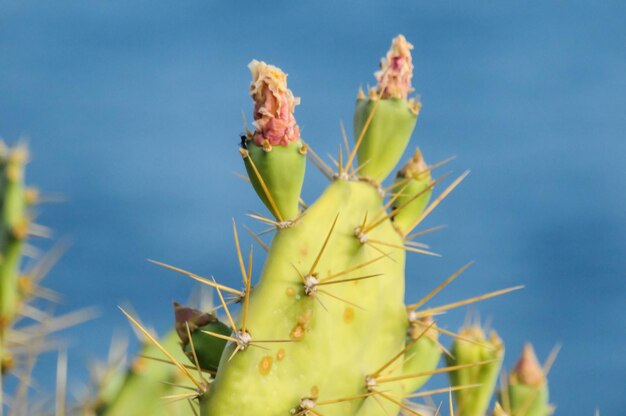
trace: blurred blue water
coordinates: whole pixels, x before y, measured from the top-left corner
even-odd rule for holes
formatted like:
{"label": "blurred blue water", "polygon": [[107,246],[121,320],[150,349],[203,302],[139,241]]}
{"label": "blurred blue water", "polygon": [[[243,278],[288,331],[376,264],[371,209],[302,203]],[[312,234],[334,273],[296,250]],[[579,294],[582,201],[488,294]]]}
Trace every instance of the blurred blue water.
{"label": "blurred blue water", "polygon": [[[433,301],[434,305],[523,282],[526,290],[476,306],[482,317],[490,318],[508,344],[507,366],[511,366],[525,339],[534,342],[541,358],[558,342],[564,347],[551,375],[552,395],[560,414],[591,414],[597,405],[606,414],[622,414],[626,403],[621,390],[626,384],[626,186],[626,118],[626,3],[620,1],[524,2],[300,2],[274,1],[270,7],[251,2],[191,1],[180,3],[138,1],[68,2],[0,1],[0,133],[6,140],[28,135],[33,157],[28,179],[47,191],[60,191],[68,197],[66,204],[45,206],[40,220],[73,239],[74,245],[49,278],[48,285],[65,294],[64,310],[99,304],[103,317],[66,333],[72,341],[70,377],[75,386],[85,380],[84,364],[91,358],[104,357],[112,331],[128,325],[114,306],[129,301],[145,320],[163,332],[171,322],[171,300],[186,300],[194,284],[148,264],[145,258],[155,258],[235,283],[237,272],[229,227],[230,218],[260,207],[254,194],[231,173],[242,166],[236,150],[242,110],[250,111],[247,64],[253,57],[275,63],[290,73],[290,86],[303,100],[296,113],[305,137],[323,154],[336,151],[340,118],[349,122],[357,86],[373,82],[372,74],[391,37],[403,32],[414,45],[415,85],[425,105],[412,143],[420,145],[430,162],[458,154],[454,170],[473,169],[469,178],[425,225],[449,224],[449,228],[427,239],[444,259],[413,257],[409,262],[407,295],[414,300],[468,260],[479,261],[466,275]],[[303,198],[310,202],[322,190],[324,178],[310,169]],[[46,357],[39,368],[44,383],[52,384],[54,359]],[[463,322],[466,310],[445,317],[451,330]]]}

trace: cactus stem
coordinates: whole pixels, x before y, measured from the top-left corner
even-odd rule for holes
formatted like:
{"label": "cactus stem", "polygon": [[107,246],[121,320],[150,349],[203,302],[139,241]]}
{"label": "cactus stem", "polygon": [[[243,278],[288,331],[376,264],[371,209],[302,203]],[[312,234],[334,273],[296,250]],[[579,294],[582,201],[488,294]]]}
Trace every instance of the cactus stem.
{"label": "cactus stem", "polygon": [[415,311],[415,317],[418,318],[427,316],[431,316],[448,310],[474,303],[488,299],[502,295],[524,288],[525,287],[522,285],[512,287],[492,292],[467,299],[449,304],[427,309],[420,311]]}
{"label": "cactus stem", "polygon": [[249,157],[247,149],[240,149],[240,153],[245,160],[247,158],[256,176],[263,191],[265,196],[270,204],[273,212],[272,213],[278,220],[279,222],[283,222],[284,220],[280,213],[276,204],[268,189],[266,184],[259,172],[253,160],[253,158]]}
{"label": "cactus stem", "polygon": [[244,291],[234,289],[229,287],[222,284],[217,283],[214,278],[210,280],[185,270],[165,263],[150,259],[146,259],[150,262],[161,267],[168,269],[187,276],[199,282],[207,285],[214,288],[223,290],[225,292],[236,295],[239,298],[243,298],[245,294]]}
{"label": "cactus stem", "polygon": [[460,176],[439,195],[422,213],[410,227],[409,226],[405,235],[409,233],[416,227],[437,207],[467,176],[470,171],[466,171]]}
{"label": "cactus stem", "polygon": [[170,354],[167,349],[162,346],[140,323],[121,307],[117,306],[120,310],[135,327],[152,343],[169,359],[172,364],[173,364],[202,392],[206,391],[207,386],[202,382],[196,379],[190,371]]}
{"label": "cactus stem", "polygon": [[465,385],[452,387],[448,387],[426,391],[419,392],[410,394],[403,397],[408,398],[416,398],[430,396],[436,394],[446,393],[461,390],[476,388],[481,386],[481,384],[468,384],[470,385]]}
{"label": "cactus stem", "polygon": [[[422,306],[431,299],[453,281],[472,265],[476,262],[474,261],[470,261],[455,272],[446,279],[433,290],[425,296],[418,302],[414,304],[407,307],[407,309],[413,311],[417,309]],[[408,319],[412,322],[411,318]]]}

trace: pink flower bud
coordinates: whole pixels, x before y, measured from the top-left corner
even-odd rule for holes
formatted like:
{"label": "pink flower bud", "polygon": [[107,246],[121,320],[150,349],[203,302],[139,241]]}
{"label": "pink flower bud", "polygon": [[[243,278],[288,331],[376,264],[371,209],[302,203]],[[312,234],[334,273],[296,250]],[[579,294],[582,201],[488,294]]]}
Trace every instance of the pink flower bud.
{"label": "pink flower bud", "polygon": [[525,344],[522,354],[511,375],[516,381],[522,384],[530,386],[539,386],[544,382],[545,378],[544,372],[538,361],[533,348],[531,344]]}
{"label": "pink flower bud", "polygon": [[413,91],[411,81],[413,74],[413,67],[411,53],[413,45],[408,42],[403,35],[398,35],[392,42],[391,48],[387,53],[386,58],[381,59],[380,70],[374,74],[378,82],[377,92],[383,98],[394,98],[406,100],[408,95]]}
{"label": "pink flower bud", "polygon": [[293,115],[295,108],[300,102],[287,87],[287,74],[278,68],[261,61],[253,60],[248,66],[252,74],[253,81],[250,85],[250,93],[254,101],[254,130],[252,139],[256,145],[267,147],[267,142],[271,145],[281,145],[285,146],[300,139],[299,128]]}

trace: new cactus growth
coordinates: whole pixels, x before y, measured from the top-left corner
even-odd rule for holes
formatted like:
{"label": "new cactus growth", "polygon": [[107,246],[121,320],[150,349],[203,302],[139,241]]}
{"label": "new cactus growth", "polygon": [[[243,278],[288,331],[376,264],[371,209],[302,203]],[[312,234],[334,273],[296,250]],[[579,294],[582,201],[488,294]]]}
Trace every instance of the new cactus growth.
{"label": "new cactus growth", "polygon": [[432,194],[432,186],[433,182],[430,171],[422,155],[421,151],[417,149],[413,156],[401,170],[397,174],[395,184],[395,191],[399,194],[393,208],[398,211],[393,218],[394,225],[404,234],[409,230],[422,214],[428,203]]}
{"label": "new cactus growth", "polygon": [[357,151],[359,162],[359,174],[364,177],[379,182],[385,179],[397,164],[407,146],[415,126],[421,105],[417,100],[407,98],[413,90],[411,82],[413,74],[413,65],[410,51],[414,47],[400,34],[393,40],[391,48],[380,64],[380,70],[374,74],[378,82],[377,87],[369,90],[367,95],[361,90],[358,95],[354,117],[354,133],[359,143]]}
{"label": "new cactus growth", "polygon": [[533,348],[531,344],[526,344],[520,357],[508,380],[508,405],[511,409],[507,412],[512,415],[537,416],[546,416],[551,414],[552,410],[549,404],[549,394],[545,371],[539,363]]}
{"label": "new cactus growth", "polygon": [[277,67],[255,60],[250,63],[249,68],[254,79],[250,86],[250,93],[254,101],[254,132],[247,131],[245,141],[241,151],[250,180],[262,201],[278,221],[286,224],[298,215],[299,197],[304,179],[306,156],[306,146],[302,143],[298,126],[293,114],[295,107],[300,102],[287,87],[287,75]]}
{"label": "new cactus growth", "polygon": [[461,414],[469,416],[483,416],[487,411],[498,377],[504,356],[504,345],[494,330],[487,337],[483,329],[475,324],[464,328],[459,333],[460,337],[455,340],[451,349],[451,355],[447,357],[447,361],[450,366],[454,366],[480,362],[485,363],[480,366],[464,368],[450,372],[451,386],[478,385],[478,387],[471,389],[464,389],[455,391],[457,409]]}

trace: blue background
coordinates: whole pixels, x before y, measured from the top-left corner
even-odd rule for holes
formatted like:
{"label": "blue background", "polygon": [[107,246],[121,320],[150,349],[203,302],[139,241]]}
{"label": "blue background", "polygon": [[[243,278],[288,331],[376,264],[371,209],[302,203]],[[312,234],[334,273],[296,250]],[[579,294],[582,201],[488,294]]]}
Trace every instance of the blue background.
{"label": "blue background", "polygon": [[[414,45],[415,85],[424,105],[412,143],[421,147],[430,163],[458,155],[451,167],[457,174],[469,167],[473,173],[424,225],[449,224],[447,229],[425,239],[444,258],[411,257],[408,266],[408,300],[415,300],[467,261],[477,259],[477,264],[433,301],[435,305],[521,283],[527,289],[475,307],[508,342],[506,365],[510,368],[526,340],[533,341],[542,360],[557,342],[564,346],[549,379],[558,414],[591,415],[597,406],[610,416],[624,411],[626,378],[626,199],[624,195],[626,152],[626,3],[621,1],[515,2],[413,1],[275,2],[265,6],[252,2],[0,1],[0,133],[8,142],[27,135],[33,157],[28,180],[46,191],[63,193],[68,201],[43,207],[40,221],[73,240],[72,248],[50,275],[47,285],[65,294],[62,311],[98,304],[102,317],[65,333],[70,341],[70,377],[72,385],[83,384],[88,360],[104,357],[114,330],[129,327],[115,306],[129,301],[144,320],[162,332],[171,324],[171,301],[188,299],[194,283],[145,262],[146,257],[158,259],[237,285],[238,280],[230,227],[231,216],[260,230],[244,213],[262,209],[250,187],[231,173],[243,170],[236,146],[242,129],[241,109],[250,114],[248,61],[255,58],[277,64],[290,74],[289,85],[303,101],[296,114],[305,137],[320,154],[335,153],[340,136],[339,120],[351,121],[354,98],[359,85],[375,82],[372,74],[394,35],[402,32]],[[307,176],[304,200],[312,201],[326,182],[312,167]],[[448,329],[457,329],[466,317],[467,309],[452,312],[441,320]],[[54,357],[48,357],[38,369],[42,383],[52,385]]]}

